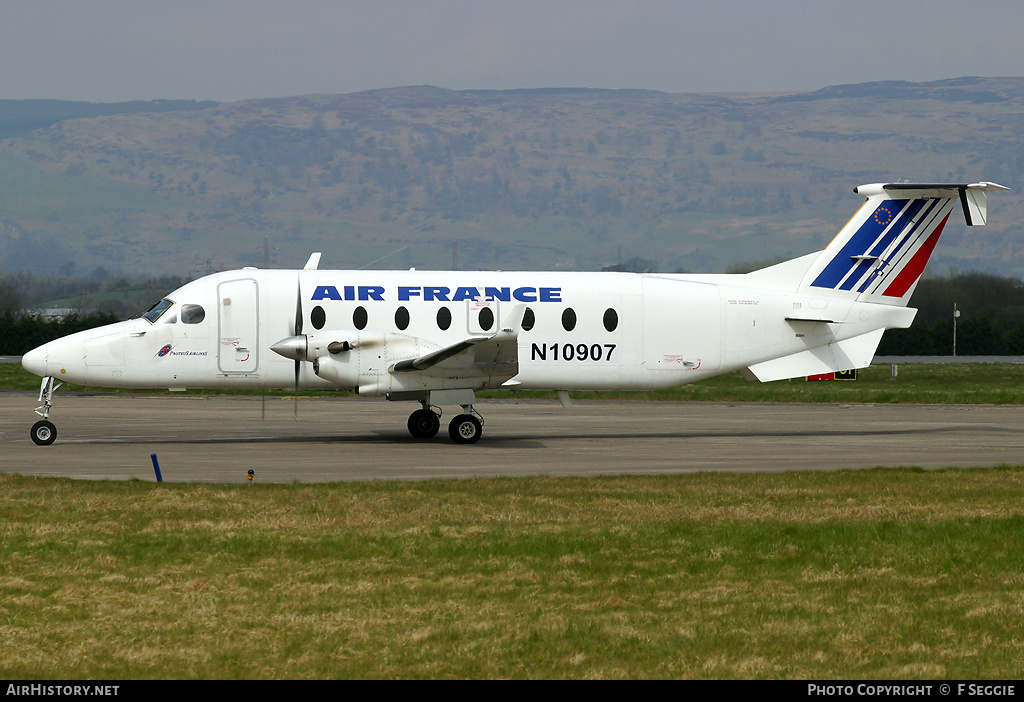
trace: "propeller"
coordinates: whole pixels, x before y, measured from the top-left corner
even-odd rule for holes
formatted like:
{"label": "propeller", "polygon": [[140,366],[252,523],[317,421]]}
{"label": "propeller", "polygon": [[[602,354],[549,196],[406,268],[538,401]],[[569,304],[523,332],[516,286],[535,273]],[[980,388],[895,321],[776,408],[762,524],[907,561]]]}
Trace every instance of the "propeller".
{"label": "propeller", "polygon": [[[299,337],[305,339],[302,333],[303,321],[303,317],[301,287],[301,274],[298,274],[297,286],[296,313],[293,328],[293,338]],[[301,368],[301,360],[296,354],[294,364],[295,386],[295,390],[298,391],[299,387]]]}
{"label": "propeller", "polygon": [[[299,272],[296,283],[296,298],[295,315],[290,336],[271,345],[270,349],[279,355],[294,360],[294,387],[297,392],[300,388],[302,362],[313,362],[313,372],[319,375],[319,360],[325,350],[332,355],[346,353],[359,347],[369,347],[385,344],[384,336],[371,334],[361,339],[357,332],[354,339],[346,340],[336,340],[326,343],[325,334],[321,333],[319,340],[315,339],[310,344],[310,337],[303,332],[304,316],[301,279],[303,275]],[[316,270],[320,259],[320,253],[313,253],[302,270]],[[349,336],[349,333],[341,332],[340,336]]]}
{"label": "propeller", "polygon": [[[303,333],[303,324],[304,316],[302,306],[302,297],[301,286],[302,274],[300,271],[297,275],[296,293],[297,291],[295,318],[291,338],[283,340],[271,348],[284,356],[294,358],[294,384],[297,392],[299,388],[302,361],[306,359],[306,351],[307,341]],[[304,266],[302,270],[314,270],[318,268],[321,257],[321,252],[313,252]]]}
{"label": "propeller", "polygon": [[[310,338],[303,332],[304,318],[301,285],[301,271],[297,280],[295,316],[292,329],[292,335],[277,342],[270,347],[274,352],[286,358],[294,359],[294,384],[296,391],[299,389],[303,362],[314,362],[313,371],[318,374],[317,363],[325,347],[327,352],[333,355],[344,353],[360,347],[365,348],[385,344],[383,336],[377,335],[357,335],[358,341],[348,340],[335,340],[324,345],[322,336],[319,344],[314,339],[314,348],[310,349]],[[313,253],[303,270],[315,270],[319,262],[320,253]]]}

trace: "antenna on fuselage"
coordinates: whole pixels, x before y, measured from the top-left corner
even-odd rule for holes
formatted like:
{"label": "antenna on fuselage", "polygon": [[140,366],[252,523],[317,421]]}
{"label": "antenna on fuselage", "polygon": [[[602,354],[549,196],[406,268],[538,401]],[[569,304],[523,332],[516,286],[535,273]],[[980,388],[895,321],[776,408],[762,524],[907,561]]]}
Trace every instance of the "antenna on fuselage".
{"label": "antenna on fuselage", "polygon": [[303,266],[303,270],[317,270],[319,265],[322,254],[321,252],[313,252],[310,256],[305,265]]}

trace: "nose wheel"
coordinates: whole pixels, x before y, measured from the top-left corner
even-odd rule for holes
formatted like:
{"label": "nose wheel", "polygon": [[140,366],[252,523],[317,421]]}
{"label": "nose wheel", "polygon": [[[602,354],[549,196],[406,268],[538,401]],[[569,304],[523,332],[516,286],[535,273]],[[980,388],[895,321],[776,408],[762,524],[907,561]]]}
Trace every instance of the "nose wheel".
{"label": "nose wheel", "polygon": [[32,426],[30,433],[32,441],[38,445],[50,445],[55,441],[57,433],[55,425],[48,420],[53,398],[53,392],[63,384],[55,382],[54,377],[45,377],[42,381],[39,398],[44,403],[34,411],[43,418]]}
{"label": "nose wheel", "polygon": [[55,441],[57,433],[54,424],[47,420],[42,420],[35,423],[31,429],[31,437],[34,443],[38,445],[50,445]]}

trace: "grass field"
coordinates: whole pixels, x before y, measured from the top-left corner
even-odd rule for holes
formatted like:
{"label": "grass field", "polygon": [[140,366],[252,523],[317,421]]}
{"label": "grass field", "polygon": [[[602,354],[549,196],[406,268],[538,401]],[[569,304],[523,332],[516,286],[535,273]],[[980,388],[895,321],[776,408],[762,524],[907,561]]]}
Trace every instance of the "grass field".
{"label": "grass field", "polygon": [[[856,472],[589,478],[544,478],[340,484],[224,486],[40,479],[0,474],[0,679],[271,678],[614,678],[1016,679],[1024,667],[1024,466],[980,469],[931,471],[895,468]],[[1023,403],[1024,366],[990,364],[943,366],[907,365],[890,381],[888,366],[871,367],[856,382],[751,384],[732,375],[662,393],[623,395],[630,398],[746,401]],[[39,382],[16,366],[0,366],[0,387],[37,390]]]}
{"label": "grass field", "polygon": [[9,678],[782,678],[1017,678],[1024,664],[1024,539],[1024,468],[929,471],[906,470],[756,475],[703,474],[671,477],[569,478],[232,487],[0,477],[0,677]]}

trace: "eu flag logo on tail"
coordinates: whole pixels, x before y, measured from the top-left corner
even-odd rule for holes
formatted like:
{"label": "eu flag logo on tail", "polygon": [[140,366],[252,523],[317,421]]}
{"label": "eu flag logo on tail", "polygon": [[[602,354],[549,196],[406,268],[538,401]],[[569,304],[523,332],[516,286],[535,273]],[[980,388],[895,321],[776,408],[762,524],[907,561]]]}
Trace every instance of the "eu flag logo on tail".
{"label": "eu flag logo on tail", "polygon": [[880,226],[885,227],[892,221],[894,215],[887,205],[882,204],[875,212],[874,217],[875,222]]}

